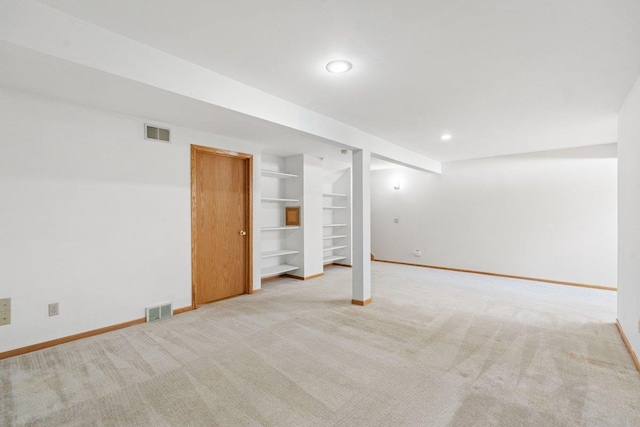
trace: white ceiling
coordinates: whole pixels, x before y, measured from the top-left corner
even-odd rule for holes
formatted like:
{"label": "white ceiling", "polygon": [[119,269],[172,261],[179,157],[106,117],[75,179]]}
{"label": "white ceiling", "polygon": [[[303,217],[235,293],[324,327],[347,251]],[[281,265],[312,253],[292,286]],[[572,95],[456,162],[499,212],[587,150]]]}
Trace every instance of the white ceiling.
{"label": "white ceiling", "polygon": [[[616,142],[616,112],[640,71],[640,0],[496,0],[480,2],[473,0],[428,1],[350,0],[238,0],[234,1],[120,0],[38,0],[45,4],[94,24],[205,67],[428,156],[445,161]],[[325,63],[338,57],[352,60],[355,69],[344,75],[331,75],[324,70]],[[446,130],[455,136],[450,143],[440,142],[439,135]]]}
{"label": "white ceiling", "polygon": [[[167,124],[261,144],[266,152],[280,156],[304,153],[339,162],[334,168],[344,167],[343,163],[350,163],[341,152],[342,146],[302,132],[218,107],[213,105],[77,64],[0,41],[0,81],[3,86],[74,103],[142,118],[156,124]],[[179,132],[172,129],[173,136],[179,136]]]}

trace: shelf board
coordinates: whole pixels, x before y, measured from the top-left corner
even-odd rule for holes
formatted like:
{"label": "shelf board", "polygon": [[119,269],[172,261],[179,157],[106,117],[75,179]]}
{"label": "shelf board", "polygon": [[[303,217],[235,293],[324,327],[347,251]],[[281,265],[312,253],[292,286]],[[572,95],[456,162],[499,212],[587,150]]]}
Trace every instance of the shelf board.
{"label": "shelf board", "polygon": [[282,230],[297,229],[300,227],[298,226],[276,226],[274,227],[265,227],[261,228],[261,231],[269,231]]}
{"label": "shelf board", "polygon": [[261,198],[261,201],[266,202],[297,202],[300,200],[296,199],[277,198]]}
{"label": "shelf board", "polygon": [[277,171],[265,170],[261,170],[261,174],[264,176],[268,176],[269,177],[285,179],[290,178],[296,178],[299,176],[298,175],[281,172]]}
{"label": "shelf board", "polygon": [[331,193],[323,193],[323,196],[326,197],[347,197],[347,194]]}
{"label": "shelf board", "polygon": [[331,246],[325,247],[324,246],[323,251],[329,251],[333,250],[342,249],[347,247],[346,245],[343,245],[339,246]]}
{"label": "shelf board", "polygon": [[287,272],[295,270],[299,268],[295,266],[286,264],[281,264],[283,265],[278,265],[270,267],[266,267],[261,269],[261,278],[263,278],[281,274]]}
{"label": "shelf board", "polygon": [[342,227],[348,225],[346,224],[324,224],[323,227]]}
{"label": "shelf board", "polygon": [[283,249],[285,250],[266,251],[261,253],[261,258],[267,258],[271,257],[282,256],[292,254],[296,254],[300,252],[297,250],[289,250]]}
{"label": "shelf board", "polygon": [[346,256],[339,256],[335,255],[337,256],[332,256],[324,257],[323,259],[323,263],[326,264],[334,262],[340,260],[346,259]]}
{"label": "shelf board", "polygon": [[323,209],[346,209],[346,207],[342,206],[323,206]]}
{"label": "shelf board", "polygon": [[329,235],[327,236],[323,236],[324,241],[325,240],[327,239],[331,239],[344,238],[348,236],[346,235]]}

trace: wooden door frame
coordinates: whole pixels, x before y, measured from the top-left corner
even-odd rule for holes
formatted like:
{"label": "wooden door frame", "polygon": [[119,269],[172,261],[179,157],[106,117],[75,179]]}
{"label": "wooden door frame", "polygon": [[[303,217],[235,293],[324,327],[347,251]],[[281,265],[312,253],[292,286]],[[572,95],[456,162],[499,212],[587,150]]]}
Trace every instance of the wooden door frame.
{"label": "wooden door frame", "polygon": [[198,152],[206,153],[220,156],[238,158],[247,160],[247,187],[245,192],[246,198],[246,212],[248,236],[246,273],[248,281],[245,285],[245,293],[253,294],[253,155],[191,144],[191,222],[192,252],[191,256],[192,266],[192,308],[196,309],[196,296],[197,292],[196,273],[196,244],[197,240],[196,225],[196,211],[197,207],[196,192],[196,169],[195,159]]}

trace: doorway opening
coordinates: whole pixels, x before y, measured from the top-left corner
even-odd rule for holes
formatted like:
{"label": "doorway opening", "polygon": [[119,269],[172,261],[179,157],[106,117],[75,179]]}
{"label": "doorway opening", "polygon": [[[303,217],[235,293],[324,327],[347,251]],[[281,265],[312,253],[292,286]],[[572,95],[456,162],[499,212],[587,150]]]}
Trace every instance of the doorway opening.
{"label": "doorway opening", "polygon": [[192,303],[193,307],[247,293],[253,293],[252,272],[252,187],[253,155],[238,153],[207,147],[191,145],[192,230]]}

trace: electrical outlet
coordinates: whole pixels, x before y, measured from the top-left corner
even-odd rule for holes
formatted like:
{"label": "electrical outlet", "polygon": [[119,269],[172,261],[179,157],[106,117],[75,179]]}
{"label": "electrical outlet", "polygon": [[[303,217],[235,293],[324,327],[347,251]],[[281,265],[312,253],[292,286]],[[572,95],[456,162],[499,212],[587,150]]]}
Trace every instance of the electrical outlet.
{"label": "electrical outlet", "polygon": [[48,310],[49,316],[55,316],[59,315],[59,303],[52,303],[48,305]]}
{"label": "electrical outlet", "polygon": [[416,249],[414,252],[414,256],[418,257],[422,256],[421,250],[420,249]]}
{"label": "electrical outlet", "polygon": [[10,324],[11,320],[11,298],[2,298],[0,301],[0,326]]}
{"label": "electrical outlet", "polygon": [[9,325],[11,321],[11,313],[10,311],[6,311],[4,312],[0,312],[0,326],[5,325]]}
{"label": "electrical outlet", "polygon": [[394,221],[395,224],[398,224],[399,222],[399,218],[395,217],[393,221]]}

